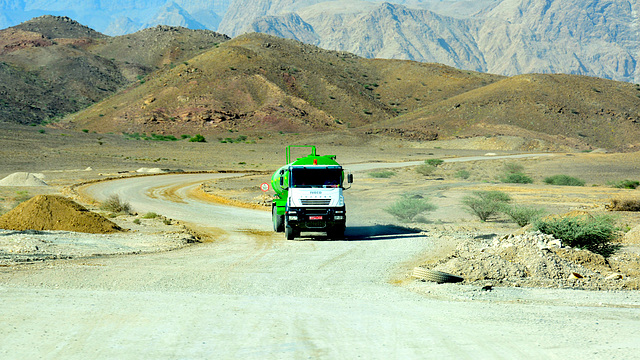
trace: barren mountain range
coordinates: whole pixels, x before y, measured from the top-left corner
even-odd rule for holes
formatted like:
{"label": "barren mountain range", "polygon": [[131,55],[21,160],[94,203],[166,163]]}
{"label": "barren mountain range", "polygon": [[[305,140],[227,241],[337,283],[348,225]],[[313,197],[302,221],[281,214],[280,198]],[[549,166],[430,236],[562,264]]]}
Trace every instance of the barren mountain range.
{"label": "barren mountain range", "polygon": [[636,65],[640,47],[638,27],[639,1],[593,0],[510,0],[477,2],[470,6],[468,2],[452,1],[423,1],[406,6],[392,3],[356,2],[332,2],[277,0],[270,1],[236,0],[231,5],[219,28],[221,32],[234,36],[249,31],[257,31],[296,39],[330,49],[349,51],[364,57],[390,58],[442,63],[460,68],[506,75],[533,73],[557,73],[580,74],[640,83],[640,74]]}
{"label": "barren mountain range", "polygon": [[619,150],[635,150],[640,144],[640,85],[585,76],[535,74],[510,77],[458,69],[440,64],[400,60],[367,59],[348,52],[327,50],[293,40],[257,33],[245,34],[232,39],[212,31],[160,26],[123,36],[110,37],[92,30],[68,18],[46,16],[0,31],[0,116],[1,120],[29,124],[52,122],[58,126],[97,132],[153,133],[179,136],[183,134],[226,134],[238,132],[260,134],[334,131],[340,134],[387,136],[416,140],[505,135],[525,138],[530,149],[550,149],[553,143],[580,149],[601,147]]}
{"label": "barren mountain range", "polygon": [[70,16],[108,35],[122,35],[160,24],[212,30],[232,36],[255,31],[298,40],[327,49],[348,51],[363,57],[401,59],[441,63],[463,69],[493,73],[507,76],[530,73],[562,73],[587,75],[638,83],[640,79],[637,62],[640,46],[638,27],[639,0],[480,0],[476,1],[458,0],[329,1],[317,0],[227,0],[174,1],[156,0],[144,2],[129,0],[114,2],[85,2],[79,4],[66,0],[47,2],[36,0],[0,0],[0,27],[13,25],[32,16],[47,13]]}

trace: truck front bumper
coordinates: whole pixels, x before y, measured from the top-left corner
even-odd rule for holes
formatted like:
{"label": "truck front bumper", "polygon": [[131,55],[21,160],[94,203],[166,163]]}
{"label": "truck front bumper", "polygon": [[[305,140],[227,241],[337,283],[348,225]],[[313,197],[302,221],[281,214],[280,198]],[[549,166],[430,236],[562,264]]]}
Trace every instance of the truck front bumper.
{"label": "truck front bumper", "polygon": [[299,229],[307,229],[311,231],[318,230],[320,231],[340,227],[345,227],[346,223],[346,212],[345,207],[340,207],[338,208],[289,208],[286,212],[286,221],[289,226]]}

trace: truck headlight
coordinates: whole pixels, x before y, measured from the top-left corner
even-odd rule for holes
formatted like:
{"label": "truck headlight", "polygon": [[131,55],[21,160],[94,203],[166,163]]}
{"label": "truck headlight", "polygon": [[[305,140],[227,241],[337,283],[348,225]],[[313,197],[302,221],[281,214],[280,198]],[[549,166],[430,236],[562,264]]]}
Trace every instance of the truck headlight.
{"label": "truck headlight", "polygon": [[333,218],[336,220],[344,220],[344,216],[340,215],[337,215]]}
{"label": "truck headlight", "polygon": [[339,199],[338,200],[338,205],[336,206],[340,207],[344,206],[344,199],[343,195],[340,195]]}

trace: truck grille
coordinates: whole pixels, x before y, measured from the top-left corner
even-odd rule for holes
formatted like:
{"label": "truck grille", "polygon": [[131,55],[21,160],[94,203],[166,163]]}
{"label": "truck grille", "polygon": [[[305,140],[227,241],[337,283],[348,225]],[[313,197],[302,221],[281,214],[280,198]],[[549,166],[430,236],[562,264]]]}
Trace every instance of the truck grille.
{"label": "truck grille", "polygon": [[301,204],[304,206],[326,206],[330,205],[331,199],[301,199]]}

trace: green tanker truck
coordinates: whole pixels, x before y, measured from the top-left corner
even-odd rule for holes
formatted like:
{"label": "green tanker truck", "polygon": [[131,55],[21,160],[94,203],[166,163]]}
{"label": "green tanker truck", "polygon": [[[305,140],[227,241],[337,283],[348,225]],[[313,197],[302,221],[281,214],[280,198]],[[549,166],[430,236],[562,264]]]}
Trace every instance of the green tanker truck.
{"label": "green tanker truck", "polygon": [[[346,175],[341,165],[335,161],[336,155],[317,156],[315,146],[299,146],[294,145],[286,147],[286,158],[287,164],[279,169],[272,175],[271,184],[276,194],[272,204],[272,217],[274,232],[284,232],[286,239],[292,240],[299,236],[301,231],[314,232],[326,232],[330,238],[341,238],[344,234],[346,223],[346,211],[343,193],[345,183],[351,184],[353,180],[352,174]],[[291,148],[311,148],[311,154],[291,162]]]}

